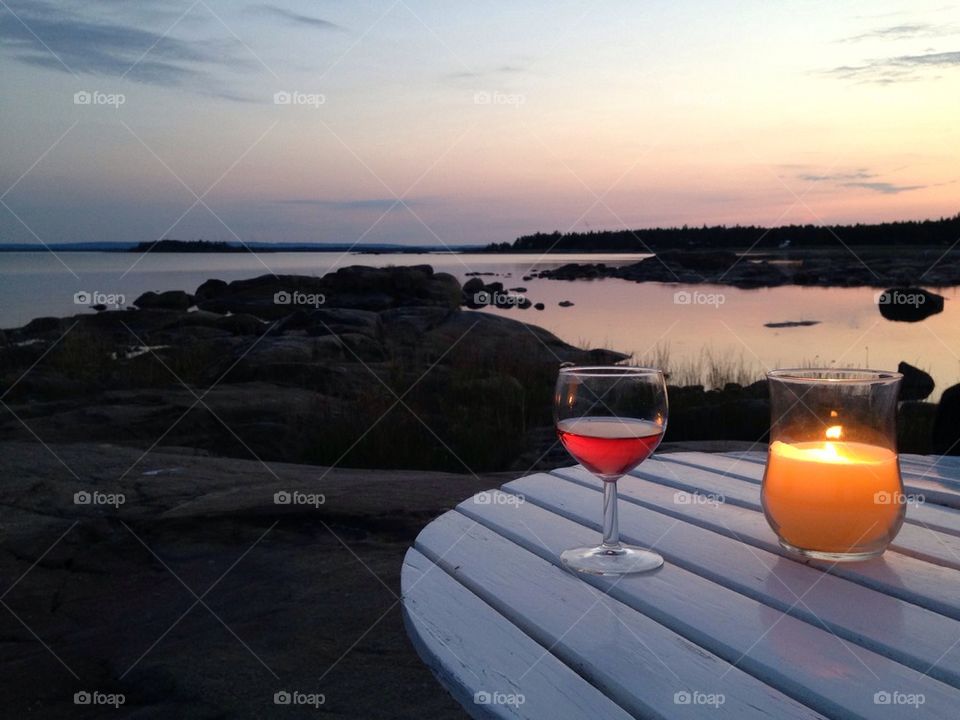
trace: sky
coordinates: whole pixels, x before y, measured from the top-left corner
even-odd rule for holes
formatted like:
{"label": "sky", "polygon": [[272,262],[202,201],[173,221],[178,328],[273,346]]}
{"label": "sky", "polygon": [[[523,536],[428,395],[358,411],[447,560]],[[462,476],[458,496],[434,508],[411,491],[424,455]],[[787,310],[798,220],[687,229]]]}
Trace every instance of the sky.
{"label": "sky", "polygon": [[383,243],[455,245],[510,241],[527,233],[682,225],[862,222],[949,216],[960,212],[960,8],[934,2],[614,0],[490,0],[478,4],[447,0],[281,0],[273,1],[174,0],[0,0],[0,242],[150,241],[165,238],[254,242]]}

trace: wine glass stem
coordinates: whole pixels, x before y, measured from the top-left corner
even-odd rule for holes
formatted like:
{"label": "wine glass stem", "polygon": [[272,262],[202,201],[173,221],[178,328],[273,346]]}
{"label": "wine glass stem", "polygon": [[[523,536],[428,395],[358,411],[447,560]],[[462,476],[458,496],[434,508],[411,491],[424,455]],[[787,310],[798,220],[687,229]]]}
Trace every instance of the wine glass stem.
{"label": "wine glass stem", "polygon": [[616,550],[620,549],[617,502],[618,498],[616,481],[604,481],[603,486],[603,535],[602,548],[609,550]]}

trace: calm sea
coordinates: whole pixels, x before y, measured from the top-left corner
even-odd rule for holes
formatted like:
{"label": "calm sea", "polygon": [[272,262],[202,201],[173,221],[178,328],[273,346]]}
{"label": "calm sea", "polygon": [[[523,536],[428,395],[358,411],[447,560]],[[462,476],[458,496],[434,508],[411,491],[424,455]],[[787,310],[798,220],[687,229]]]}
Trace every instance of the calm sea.
{"label": "calm sea", "polygon": [[[629,263],[645,256],[555,255],[547,263],[540,255],[342,255],[337,253],[193,254],[61,253],[29,253],[0,253],[0,328],[18,327],[39,316],[65,316],[89,310],[74,304],[74,294],[81,291],[123,295],[127,305],[143,292],[179,289],[191,292],[210,277],[230,281],[269,273],[322,275],[333,269],[353,264],[382,266],[427,264],[465,280],[470,272],[497,273],[484,281],[501,280],[507,288],[524,287],[531,302],[544,302],[546,310],[487,310],[541,325],[568,342],[585,346],[600,346],[633,353],[638,360],[668,359],[675,372],[689,371],[707,351],[723,365],[741,365],[759,377],[768,368],[804,365],[869,367],[893,370],[901,359],[929,371],[938,383],[935,395],[960,380],[960,314],[957,287],[937,290],[947,298],[944,312],[917,324],[888,322],[879,315],[873,288],[805,288],[789,286],[751,290],[714,286],[685,287],[672,284],[634,283],[612,279],[593,281],[521,280],[532,269],[543,269],[570,262]],[[773,329],[765,327],[765,322],[820,321],[814,326]],[[573,301],[573,307],[559,307],[559,301]]]}

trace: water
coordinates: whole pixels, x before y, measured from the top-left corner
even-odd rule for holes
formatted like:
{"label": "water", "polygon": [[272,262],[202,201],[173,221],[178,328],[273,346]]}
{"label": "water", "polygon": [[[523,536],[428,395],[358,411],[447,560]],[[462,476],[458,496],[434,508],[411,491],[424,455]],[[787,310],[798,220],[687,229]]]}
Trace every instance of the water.
{"label": "water", "polygon": [[[944,312],[919,323],[892,323],[880,317],[873,288],[827,288],[787,286],[749,290],[717,286],[681,287],[673,284],[635,283],[614,279],[586,281],[521,280],[532,268],[544,269],[570,262],[630,263],[645,256],[613,255],[553,256],[546,262],[538,255],[437,254],[433,255],[343,255],[335,253],[206,254],[61,253],[60,259],[49,253],[0,253],[0,327],[18,327],[39,316],[65,316],[89,310],[74,304],[74,294],[81,291],[124,295],[127,305],[143,292],[179,289],[191,292],[212,276],[228,281],[270,273],[322,275],[334,268],[355,264],[382,266],[428,264],[466,281],[468,272],[494,272],[483,281],[500,280],[507,288],[522,286],[531,302],[545,302],[546,310],[486,310],[540,325],[572,344],[615,349],[649,359],[667,347],[672,365],[696,359],[705,348],[761,375],[766,369],[799,365],[854,366],[893,370],[902,359],[931,373],[938,384],[934,397],[947,387],[960,381],[960,313],[957,288],[933,289],[948,298]],[[817,326],[776,329],[763,327],[766,322],[820,320]],[[674,301],[677,292],[701,292],[689,305]],[[573,301],[574,307],[558,307],[563,300]]]}

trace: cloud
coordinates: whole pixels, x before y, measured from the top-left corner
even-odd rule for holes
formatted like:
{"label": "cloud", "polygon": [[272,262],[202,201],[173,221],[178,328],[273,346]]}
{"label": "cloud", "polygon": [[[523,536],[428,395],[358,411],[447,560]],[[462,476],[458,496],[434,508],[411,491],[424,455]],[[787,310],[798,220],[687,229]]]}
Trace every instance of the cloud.
{"label": "cloud", "polygon": [[925,185],[897,185],[886,182],[847,182],[841,184],[845,187],[861,188],[875,191],[882,194],[897,194],[910,191],[923,189],[929,186]]}
{"label": "cloud", "polygon": [[518,64],[502,64],[502,65],[485,69],[469,70],[448,73],[443,77],[447,80],[457,81],[460,80],[475,80],[515,75],[526,73],[529,69],[526,65]]}
{"label": "cloud", "polygon": [[854,66],[840,66],[824,72],[826,75],[842,79],[884,84],[922,79],[924,70],[960,67],[960,51],[951,51],[913,55],[904,55],[868,61],[864,65]]}
{"label": "cloud", "polygon": [[857,35],[841,39],[839,42],[858,42],[871,39],[892,40],[899,40],[917,38],[942,37],[955,34],[959,31],[955,26],[938,24],[922,23],[905,23],[881,28]]}
{"label": "cloud", "polygon": [[406,205],[411,207],[424,204],[428,199],[424,198],[406,198],[401,201],[394,198],[366,198],[343,200],[332,200],[301,198],[276,200],[276,204],[289,205],[298,205],[318,207],[339,210],[375,210],[383,212],[390,210],[401,209]]}
{"label": "cloud", "polygon": [[811,182],[816,182],[831,181],[835,182],[844,181],[854,181],[865,180],[876,177],[876,173],[871,173],[863,169],[850,172],[841,172],[825,174],[801,174],[797,176],[799,179]]}
{"label": "cloud", "polygon": [[328,30],[338,30],[343,29],[340,25],[320,18],[305,15],[272,5],[260,5],[257,9],[280,18],[290,23],[297,24],[319,29]]}
{"label": "cloud", "polygon": [[4,51],[19,63],[75,74],[89,74],[123,78],[158,86],[177,86],[189,83],[205,83],[208,87],[214,83],[205,66],[217,65],[237,70],[250,65],[242,59],[232,56],[222,42],[188,42],[133,26],[88,19],[43,3],[22,4],[9,2],[0,11],[0,37]]}
{"label": "cloud", "polygon": [[879,175],[864,168],[860,169],[821,173],[808,172],[796,175],[799,179],[811,182],[824,182],[831,183],[838,187],[867,189],[883,194],[891,195],[925,188],[929,185],[901,185],[874,179],[879,177]]}

